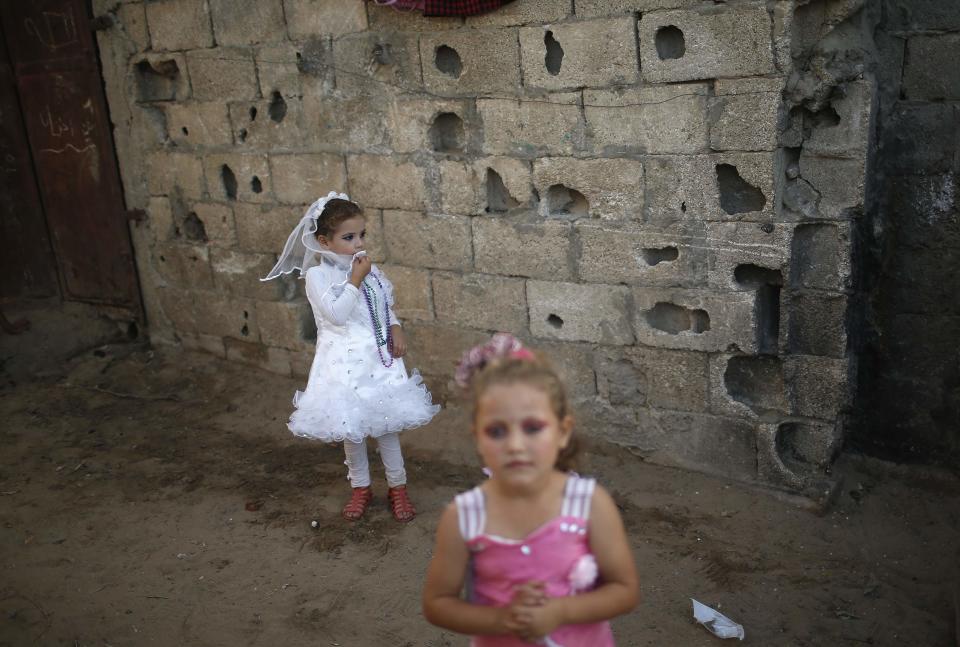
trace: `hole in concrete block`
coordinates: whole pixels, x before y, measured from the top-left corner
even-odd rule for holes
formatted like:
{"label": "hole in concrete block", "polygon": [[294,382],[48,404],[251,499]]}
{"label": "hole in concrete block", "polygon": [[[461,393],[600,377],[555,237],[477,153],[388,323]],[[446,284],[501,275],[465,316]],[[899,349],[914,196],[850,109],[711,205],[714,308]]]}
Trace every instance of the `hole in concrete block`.
{"label": "hole in concrete block", "polygon": [[167,101],[176,99],[180,75],[180,71],[177,62],[171,59],[153,61],[143,60],[135,64],[135,72],[138,101],[146,102],[153,101]]}
{"label": "hole in concrete block", "polygon": [[258,194],[262,192],[262,185],[261,181],[258,176],[253,176],[251,183],[251,189],[253,193]]}
{"label": "hole in concrete block", "polygon": [[545,66],[549,74],[555,76],[559,74],[561,69],[564,53],[562,48],[553,36],[553,32],[548,30],[545,34],[544,41],[546,49],[545,60]]}
{"label": "hole in concrete block", "polygon": [[838,126],[841,121],[841,117],[833,107],[829,105],[815,112],[806,111],[804,123],[804,126],[814,129],[830,128]]}
{"label": "hole in concrete block", "polygon": [[678,59],[685,55],[685,38],[682,30],[675,26],[671,25],[658,28],[655,37],[655,45],[658,56],[660,60]]}
{"label": "hole in concrete block", "polygon": [[321,37],[315,37],[308,40],[304,45],[301,52],[297,52],[296,56],[297,60],[297,68],[300,73],[309,76],[317,78],[324,78],[330,71],[330,64],[326,41]]}
{"label": "hole in concrete block", "polygon": [[464,127],[462,119],[454,113],[441,113],[434,120],[429,132],[433,150],[440,152],[459,152],[463,150],[464,134]]}
{"label": "hole in concrete block", "polygon": [[550,314],[547,318],[547,324],[556,329],[561,329],[563,325],[563,319],[555,314]]}
{"label": "hole in concrete block", "polygon": [[268,114],[271,120],[277,123],[282,122],[287,112],[287,104],[281,95],[278,91],[274,91],[271,96],[271,100],[268,109]]}
{"label": "hole in concrete block", "polygon": [[837,227],[829,224],[804,224],[795,228],[792,242],[791,265],[791,283],[796,286],[827,289],[838,289],[841,283],[839,261],[845,254]]}
{"label": "hole in concrete block", "polygon": [[127,329],[127,335],[128,339],[132,340],[136,340],[139,336],[139,329],[136,322],[129,322]]}
{"label": "hole in concrete block", "polygon": [[710,321],[709,314],[701,309],[690,309],[667,302],[659,302],[644,314],[647,322],[651,327],[669,334],[677,334],[688,331],[697,335],[710,330]]}
{"label": "hole in concrete block", "polygon": [[552,216],[578,218],[587,216],[589,212],[589,204],[584,195],[574,189],[569,188],[561,184],[549,186],[547,194],[547,199],[548,213]]}
{"label": "hole in concrete block", "polygon": [[241,329],[241,335],[244,336],[249,336],[249,328],[247,324],[244,324],[242,328]]}
{"label": "hole in concrete block", "polygon": [[459,78],[462,72],[462,61],[458,53],[452,48],[445,45],[441,45],[435,49],[435,65],[439,71],[455,79]]}
{"label": "hole in concrete block", "polygon": [[520,203],[510,195],[509,191],[505,186],[501,177],[495,170],[488,168],[486,175],[486,190],[487,202],[486,211],[489,213],[507,213],[510,209],[518,207]]}
{"label": "hole in concrete block", "polygon": [[379,65],[389,65],[393,64],[394,58],[392,52],[391,45],[388,43],[376,43],[373,48],[371,54],[373,61]]}
{"label": "hole in concrete block", "polygon": [[238,137],[241,142],[245,142],[245,141],[247,137],[248,133],[246,129],[240,129],[238,133]]}
{"label": "hole in concrete block", "polygon": [[686,213],[687,210],[687,206],[685,201],[684,200],[681,204],[680,209],[682,213]]}
{"label": "hole in concrete block", "polygon": [[189,134],[188,128],[184,126],[184,127],[181,128],[181,131],[184,136],[188,136]]}
{"label": "hole in concrete block", "polygon": [[255,106],[250,106],[249,113],[250,121],[255,121],[259,112]]}
{"label": "hole in concrete block", "polygon": [[778,425],[775,437],[775,450],[782,463],[789,468],[808,463],[799,451],[799,437],[802,433],[798,423],[789,422]]}
{"label": "hole in concrete block", "polygon": [[232,171],[228,165],[225,164],[221,166],[221,179],[226,197],[231,200],[236,200],[238,186],[235,174]]}
{"label": "hole in concrete block", "polygon": [[641,253],[647,265],[654,266],[662,262],[669,262],[678,259],[678,247],[666,247],[664,248],[653,248],[643,249]]}
{"label": "hole in concrete block", "polygon": [[756,289],[766,285],[779,286],[783,286],[783,276],[780,270],[772,269],[751,264],[741,264],[736,267],[734,271],[734,277],[736,282],[745,288]]}
{"label": "hole in concrete block", "polygon": [[766,198],[761,190],[745,181],[738,172],[737,167],[729,164],[717,164],[716,170],[721,206],[724,211],[728,214],[748,213],[762,210],[766,203]]}
{"label": "hole in concrete block", "polygon": [[724,373],[724,386],[731,398],[746,405],[758,415],[763,415],[786,411],[788,404],[781,360],[775,357],[762,355],[760,356],[740,356],[730,357]]}
{"label": "hole in concrete block", "polygon": [[794,421],[779,424],[775,436],[775,449],[782,462],[789,468],[808,468],[812,465],[822,467],[831,464],[839,445],[835,426],[830,424]]}
{"label": "hole in concrete block", "polygon": [[182,229],[186,238],[194,241],[203,242],[207,242],[208,238],[205,230],[205,226],[195,212],[191,211],[184,219],[182,225]]}
{"label": "hole in concrete block", "polygon": [[743,264],[735,267],[734,278],[738,284],[749,289],[756,290],[755,313],[757,346],[760,353],[776,354],[779,349],[780,315],[781,308],[780,303],[781,289],[783,285],[783,276],[781,271],[750,264]]}

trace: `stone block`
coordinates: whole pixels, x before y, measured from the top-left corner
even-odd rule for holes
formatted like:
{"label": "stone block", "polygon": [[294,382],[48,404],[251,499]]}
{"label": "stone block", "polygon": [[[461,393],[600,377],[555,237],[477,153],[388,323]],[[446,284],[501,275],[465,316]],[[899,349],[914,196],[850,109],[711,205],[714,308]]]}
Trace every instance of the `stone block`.
{"label": "stone block", "polygon": [[810,136],[803,144],[804,152],[812,155],[854,157],[859,158],[866,157],[871,124],[871,116],[874,106],[874,85],[868,81],[856,81],[844,85],[845,92],[842,97],[831,101],[831,106],[840,120],[836,124],[822,127],[812,127]]}
{"label": "stone block", "polygon": [[328,93],[306,92],[303,99],[304,122],[308,128],[308,132],[304,133],[305,141],[312,149],[334,153],[357,152],[392,154],[391,140],[393,136],[388,107],[373,104],[368,96],[348,97]]}
{"label": "stone block", "polygon": [[646,405],[650,384],[645,366],[634,360],[629,347],[607,347],[595,352],[596,391],[599,397],[613,407],[629,407],[636,408]]}
{"label": "stone block", "polygon": [[415,34],[386,31],[371,31],[339,37],[333,42],[334,55],[337,65],[337,88],[342,91],[382,96],[399,90],[408,91],[421,90],[423,86],[418,39]]}
{"label": "stone block", "polygon": [[165,242],[171,239],[174,235],[174,222],[170,200],[165,197],[150,197],[147,208],[148,221],[153,238],[157,242]]}
{"label": "stone block", "polygon": [[639,80],[639,74],[633,16],[542,25],[520,28],[519,34],[522,76],[524,87],[553,90],[633,84]]}
{"label": "stone block", "polygon": [[259,325],[261,342],[268,346],[283,348],[294,351],[313,352],[317,333],[316,325],[311,307],[304,301],[294,303],[274,302],[257,302],[257,320]]}
{"label": "stone block", "polygon": [[564,19],[571,13],[571,3],[567,0],[515,0],[496,11],[474,16],[467,17],[466,24],[471,27],[488,26],[504,26],[557,21]]}
{"label": "stone block", "polygon": [[218,336],[190,334],[188,333],[178,333],[177,336],[182,347],[187,350],[209,353],[222,358],[226,358],[226,350],[223,338]]}
{"label": "stone block", "polygon": [[645,180],[644,221],[654,223],[667,223],[684,220],[704,220],[718,209],[719,201],[714,166],[708,156],[650,156],[644,160]]}
{"label": "stone block", "polygon": [[291,43],[274,44],[264,45],[255,50],[254,55],[261,95],[266,97],[271,96],[273,92],[279,92],[283,98],[300,97],[302,93],[298,65],[299,61],[297,47]]}
{"label": "stone block", "polygon": [[773,25],[772,32],[773,49],[776,69],[782,74],[789,75],[793,69],[793,60],[792,56],[794,28],[795,4],[794,0],[778,0],[767,3],[770,12]]}
{"label": "stone block", "polygon": [[632,290],[635,311],[632,318],[638,342],[655,347],[705,351],[720,351],[735,347],[746,352],[756,351],[756,338],[754,320],[754,297],[752,293],[734,292],[724,293],[715,291],[688,289],[668,289],[636,287]]}
{"label": "stone block", "polygon": [[471,215],[482,213],[485,202],[484,180],[478,169],[477,165],[458,160],[445,159],[438,161],[437,165],[440,181],[439,209],[442,213]]}
{"label": "stone block", "polygon": [[368,155],[349,155],[347,159],[347,172],[351,198],[365,208],[403,209],[408,210],[423,209],[425,202],[425,175],[423,169],[410,162],[406,162],[392,157]]}
{"label": "stone block", "polygon": [[702,412],[707,410],[709,405],[707,355],[695,352],[654,349],[637,346],[620,349],[608,349],[597,354],[596,369],[598,394],[613,405],[652,406],[667,409]]}
{"label": "stone block", "polygon": [[169,103],[165,107],[167,130],[169,138],[178,146],[187,148],[198,147],[223,147],[232,145],[233,140],[227,108],[221,101],[196,103]]}
{"label": "stone block", "polygon": [[890,30],[907,31],[948,30],[960,30],[960,5],[950,2],[943,2],[939,0],[885,0],[888,25]]}
{"label": "stone block", "polygon": [[254,152],[268,150],[272,152],[286,152],[304,149],[304,119],[302,101],[297,98],[285,98],[276,90],[263,100],[253,101],[234,102],[229,105],[230,121],[233,127],[233,135],[236,149]]}
{"label": "stone block", "polygon": [[434,313],[430,273],[426,270],[391,264],[380,266],[393,285],[394,291],[394,312],[401,321],[412,320],[419,320],[428,321],[434,319]]}
{"label": "stone block", "polygon": [[389,261],[412,267],[423,267],[453,270],[468,270],[472,268],[471,234],[470,219],[464,216],[385,210],[383,214],[383,233]]}
{"label": "stone block", "polygon": [[502,93],[512,94],[518,91],[520,86],[519,46],[516,29],[467,29],[420,34],[420,56],[424,86],[431,93],[447,96],[474,96],[479,94]]}
{"label": "stone block", "polygon": [[809,156],[802,152],[800,160],[800,176],[807,181],[818,194],[817,213],[820,218],[833,219],[847,219],[855,216],[863,208],[865,191],[865,162],[862,158],[851,160]]}
{"label": "stone block", "polygon": [[[562,219],[597,218],[608,220],[641,220],[643,213],[644,181],[644,167],[640,161],[621,159],[602,159],[584,160],[572,158],[550,157],[533,161],[533,183],[541,198],[540,207],[541,217]],[[579,193],[579,198],[572,191]]]}
{"label": "stone block", "polygon": [[528,158],[534,158],[544,155],[569,155],[583,146],[584,126],[581,115],[579,93],[553,94],[543,101],[502,99],[478,99],[477,104],[483,123],[484,140],[483,151],[493,155],[511,155]]}
{"label": "stone block", "polygon": [[248,342],[225,337],[224,342],[227,360],[260,368],[274,373],[291,376],[290,352],[285,349],[268,347],[258,343]]}
{"label": "stone block", "polygon": [[167,286],[184,289],[209,289],[213,287],[213,281],[208,248],[204,246],[172,243],[172,244],[157,245],[153,253],[153,263],[159,275]]}
{"label": "stone block", "polygon": [[709,6],[693,10],[658,11],[644,14],[639,24],[641,67],[644,79],[650,82],[674,82],[714,78],[759,76],[775,72],[771,42],[771,19],[763,3],[750,3],[741,5]]}
{"label": "stone block", "polygon": [[633,336],[628,317],[629,290],[621,286],[602,286],[530,280],[527,284],[527,298],[531,333],[539,338],[572,341],[584,341],[612,345],[626,345],[633,342]]}
{"label": "stone block", "polygon": [[290,351],[291,375],[296,378],[304,379],[308,378],[315,354],[312,350],[308,352],[304,351]]}
{"label": "stone block", "polygon": [[271,175],[267,156],[254,154],[216,154],[205,156],[203,162],[206,175],[210,180],[208,184],[209,193],[214,199],[222,201],[235,201],[263,203],[272,201]]}
{"label": "stone block", "polygon": [[204,170],[201,160],[192,154],[158,151],[147,154],[146,165],[147,184],[151,195],[178,195],[187,199],[201,199],[205,193]]}
{"label": "stone block", "polygon": [[575,433],[581,440],[586,439],[589,443],[595,440],[622,445],[629,445],[636,441],[637,435],[638,408],[630,406],[615,406],[600,397],[580,398],[574,405],[574,413],[576,422]]}
{"label": "stone block", "polygon": [[477,217],[472,220],[473,227],[474,265],[478,272],[556,280],[572,279],[571,263],[573,251],[572,230],[568,223],[545,222],[523,222],[511,218]]}
{"label": "stone block", "polygon": [[320,34],[338,36],[363,31],[367,28],[366,2],[362,0],[283,0],[288,33],[292,40],[304,40]]}
{"label": "stone block", "polygon": [[[754,222],[712,222],[706,224],[706,235],[703,243],[708,265],[708,283],[710,287],[722,290],[755,290],[761,284],[782,286],[787,280],[793,230],[790,225],[766,223],[762,225]],[[758,267],[772,272],[756,271]],[[779,271],[779,282],[774,275]]]}
{"label": "stone block", "polygon": [[279,280],[264,282],[259,279],[266,276],[275,263],[275,254],[241,252],[234,250],[213,248],[209,254],[214,278],[214,285],[218,293],[239,297],[246,297],[266,301],[282,299],[284,295],[284,283]]}
{"label": "stone block", "polygon": [[396,31],[419,32],[439,31],[462,28],[464,21],[461,16],[442,17],[424,16],[422,12],[398,10],[390,5],[368,4],[367,12],[370,32],[389,32]]}
{"label": "stone block", "polygon": [[798,288],[809,288],[819,290],[844,291],[853,287],[852,268],[851,264],[852,254],[851,232],[849,223],[808,223],[798,225],[795,230],[791,247],[790,284]]}
{"label": "stone block", "polygon": [[555,368],[567,390],[568,402],[573,401],[573,414],[577,417],[577,408],[576,401],[585,398],[591,398],[597,394],[593,347],[587,344],[557,343],[524,340],[525,344],[546,356],[551,365]]}
{"label": "stone block", "polygon": [[234,46],[281,41],[286,38],[282,0],[208,0],[212,17],[212,23],[217,45]]}
{"label": "stone block", "polygon": [[951,104],[938,103],[928,104],[913,104],[902,102],[896,104],[884,129],[883,138],[883,165],[892,173],[910,175],[917,174],[919,169],[928,174],[947,172],[953,167],[956,144],[956,134],[960,129],[960,119],[957,112]]}
{"label": "stone block", "polygon": [[621,283],[665,287],[699,287],[705,283],[707,264],[704,228],[700,223],[679,223],[671,225],[647,225],[643,227],[581,222],[576,225],[580,251],[578,262],[578,275],[581,280],[598,283]]}
{"label": "stone block", "polygon": [[[390,145],[393,152],[400,153],[415,153],[432,150],[454,153],[464,152],[472,147],[469,138],[473,119],[471,106],[466,100],[446,99],[399,98],[391,103],[386,117],[390,135]],[[441,117],[452,114],[461,121],[458,128],[455,120],[449,121],[450,117]]]}
{"label": "stone block", "polygon": [[824,420],[835,420],[849,405],[850,396],[847,360],[822,357],[804,356],[789,356],[784,359],[784,372],[787,383],[792,412],[797,415]]}
{"label": "stone block", "polygon": [[148,30],[145,6],[141,4],[123,4],[116,9],[117,19],[126,37],[133,44],[135,51],[143,51],[150,48],[150,35]]}
{"label": "stone block", "polygon": [[233,211],[229,206],[217,203],[199,202],[191,205],[192,209],[187,218],[195,217],[201,225],[204,236],[211,247],[234,247],[237,242],[237,236]]}
{"label": "stone block", "polygon": [[647,461],[658,464],[672,466],[744,481],[754,481],[756,477],[756,444],[753,424],[744,421],[697,413],[677,412],[651,408],[641,410],[636,430],[631,438],[625,438],[623,444],[633,447]]}
{"label": "stone block", "polygon": [[194,98],[201,101],[251,100],[257,97],[259,93],[254,58],[248,49],[218,47],[212,49],[194,50],[186,53],[186,61],[190,76]]}
{"label": "stone block", "polygon": [[433,297],[437,321],[444,323],[459,325],[495,332],[499,331],[521,334],[527,331],[527,308],[524,281],[520,279],[481,274],[459,274],[440,272],[433,275]]}
{"label": "stone block", "polygon": [[346,188],[346,175],[344,159],[340,156],[325,154],[304,154],[300,155],[270,155],[270,167],[273,184],[274,194],[278,202],[292,204],[309,204],[332,191],[343,192]]}
{"label": "stone block", "polygon": [[500,214],[526,213],[534,204],[531,180],[531,166],[528,161],[505,157],[488,157],[472,162],[453,160],[441,160],[438,164],[440,176],[440,212],[472,215],[485,213]]}
{"label": "stone block", "polygon": [[670,9],[675,9],[694,6],[699,4],[699,0],[576,0],[576,13],[578,17],[600,17],[626,13],[631,14],[636,12],[643,13],[657,10]]}
{"label": "stone block", "polygon": [[718,79],[715,84],[715,96],[710,98],[710,148],[719,151],[771,151],[776,149],[779,129],[779,118],[784,82],[782,78],[766,79]]}
{"label": "stone block", "polygon": [[803,293],[789,294],[786,303],[786,318],[787,324],[786,343],[789,354],[810,355],[843,358],[847,353],[847,317],[848,297],[841,295],[831,295]]}
{"label": "stone block", "polygon": [[782,359],[773,355],[749,355],[720,353],[709,356],[710,410],[716,414],[754,420],[776,418],[787,416],[790,409]]}
{"label": "stone block", "polygon": [[153,50],[181,50],[212,47],[214,42],[207,0],[165,0],[161,2],[145,2],[146,16]]}
{"label": "stone block", "polygon": [[376,209],[362,209],[366,220],[366,231],[365,250],[374,263],[381,263],[386,261],[386,242],[384,238],[384,234],[382,212]]}
{"label": "stone block", "polygon": [[408,338],[409,354],[409,362],[405,357],[405,364],[412,369],[416,367],[425,375],[441,376],[451,381],[456,367],[464,351],[491,338],[487,332],[465,329],[461,327],[421,322],[412,322],[404,326]]}
{"label": "stone block", "polygon": [[919,35],[908,38],[901,90],[903,97],[908,100],[917,101],[955,101],[960,99],[960,71],[955,64],[960,56],[960,34]]}
{"label": "stone block", "polygon": [[708,148],[707,103],[708,86],[704,84],[684,84],[686,85],[584,91],[584,106],[587,129],[587,144],[596,151],[606,156],[626,153],[681,154],[703,152]]}
{"label": "stone block", "polygon": [[278,207],[265,205],[237,203],[234,208],[234,212],[239,246],[242,250],[253,252],[280,253],[288,236],[306,211],[304,206]]}

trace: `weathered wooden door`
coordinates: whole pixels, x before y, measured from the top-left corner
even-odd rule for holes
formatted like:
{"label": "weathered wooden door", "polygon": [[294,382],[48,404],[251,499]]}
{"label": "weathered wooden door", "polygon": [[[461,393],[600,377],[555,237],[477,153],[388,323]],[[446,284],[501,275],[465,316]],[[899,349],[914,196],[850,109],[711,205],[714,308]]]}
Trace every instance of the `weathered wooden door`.
{"label": "weathered wooden door", "polygon": [[140,314],[139,293],[128,226],[96,52],[85,0],[34,0],[30,2],[1,2],[0,12],[28,136],[36,177],[65,298],[119,306]]}

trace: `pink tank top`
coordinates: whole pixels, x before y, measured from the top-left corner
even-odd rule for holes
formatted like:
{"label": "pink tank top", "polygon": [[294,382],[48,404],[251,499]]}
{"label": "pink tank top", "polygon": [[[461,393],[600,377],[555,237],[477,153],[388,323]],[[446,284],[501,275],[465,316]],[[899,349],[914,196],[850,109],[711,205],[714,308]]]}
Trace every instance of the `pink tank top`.
{"label": "pink tank top", "polygon": [[[523,540],[506,539],[485,533],[486,510],[483,491],[477,487],[456,497],[460,532],[471,554],[468,578],[468,596],[472,603],[493,606],[507,606],[512,599],[515,586],[533,580],[545,581],[547,595],[551,597],[574,595],[580,590],[589,590],[594,584],[583,581],[584,564],[592,561],[588,540],[588,520],[595,481],[570,474],[566,482],[560,515],[533,531]],[[615,643],[608,622],[560,626],[537,644],[547,647],[613,647]],[[474,647],[522,647],[532,644],[510,635],[500,636],[475,636],[470,644]]]}

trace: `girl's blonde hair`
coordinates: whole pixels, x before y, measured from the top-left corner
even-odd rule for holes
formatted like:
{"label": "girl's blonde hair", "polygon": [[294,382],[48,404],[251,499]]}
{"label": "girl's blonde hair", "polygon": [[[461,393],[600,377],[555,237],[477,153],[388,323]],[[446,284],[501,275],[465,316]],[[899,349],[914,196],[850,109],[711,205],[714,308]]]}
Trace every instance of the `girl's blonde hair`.
{"label": "girl's blonde hair", "polygon": [[[467,389],[471,402],[471,419],[476,420],[478,402],[487,389],[495,385],[525,384],[541,390],[547,395],[553,412],[561,422],[568,416],[572,415],[566,389],[559,375],[550,363],[539,353],[532,353],[524,348],[521,352],[515,352],[502,357],[495,357],[488,360],[470,374]],[[560,450],[554,468],[563,471],[575,470],[580,445],[575,434],[571,434],[567,446]]]}

